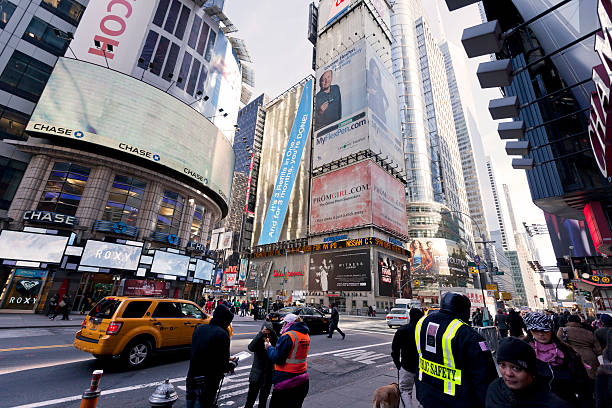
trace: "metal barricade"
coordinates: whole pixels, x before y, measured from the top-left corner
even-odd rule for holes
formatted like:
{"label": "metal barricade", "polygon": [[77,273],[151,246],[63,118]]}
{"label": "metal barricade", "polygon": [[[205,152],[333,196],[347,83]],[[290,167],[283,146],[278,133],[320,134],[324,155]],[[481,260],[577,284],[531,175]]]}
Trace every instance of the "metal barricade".
{"label": "metal barricade", "polygon": [[499,345],[500,337],[496,326],[490,326],[488,327],[473,327],[485,340],[492,353],[495,355]]}

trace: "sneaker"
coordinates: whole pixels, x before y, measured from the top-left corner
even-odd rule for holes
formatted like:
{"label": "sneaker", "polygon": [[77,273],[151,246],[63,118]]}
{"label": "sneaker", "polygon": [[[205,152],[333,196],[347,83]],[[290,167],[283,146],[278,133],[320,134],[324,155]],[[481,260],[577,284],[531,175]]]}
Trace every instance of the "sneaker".
{"label": "sneaker", "polygon": [[342,340],[344,340],[346,336],[345,334],[342,334]]}

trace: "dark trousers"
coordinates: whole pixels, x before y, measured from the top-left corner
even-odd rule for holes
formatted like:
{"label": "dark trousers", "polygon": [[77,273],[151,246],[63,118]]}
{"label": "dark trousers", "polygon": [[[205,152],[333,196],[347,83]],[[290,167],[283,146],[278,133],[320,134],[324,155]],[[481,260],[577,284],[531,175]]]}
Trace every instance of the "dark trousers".
{"label": "dark trousers", "polygon": [[334,331],[338,331],[344,338],[344,333],[339,329],[338,324],[339,323],[330,322],[329,329],[328,337],[332,337]]}
{"label": "dark trousers", "polygon": [[211,408],[216,407],[215,402],[217,392],[219,388],[220,380],[208,379],[204,377],[197,377],[193,380],[189,378],[186,383],[186,408]]}
{"label": "dark trousers", "polygon": [[259,393],[259,408],[266,408],[267,400],[271,390],[272,384],[270,380],[263,380],[258,382],[249,382],[249,387],[248,391],[247,398],[244,408],[253,408],[258,395]]}
{"label": "dark trousers", "polygon": [[500,336],[503,338],[508,336],[508,329],[499,329]]}
{"label": "dark trousers", "polygon": [[272,395],[270,402],[269,408],[301,408],[304,400],[308,393],[309,387],[309,381],[307,381],[302,384],[296,387],[283,390],[273,390]]}

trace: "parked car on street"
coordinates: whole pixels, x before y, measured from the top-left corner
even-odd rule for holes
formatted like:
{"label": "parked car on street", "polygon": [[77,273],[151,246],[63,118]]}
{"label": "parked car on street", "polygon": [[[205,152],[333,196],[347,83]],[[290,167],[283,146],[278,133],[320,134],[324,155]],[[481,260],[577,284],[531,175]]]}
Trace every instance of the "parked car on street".
{"label": "parked car on street", "polygon": [[386,321],[389,328],[393,328],[395,326],[399,327],[399,326],[407,324],[409,321],[409,308],[392,308],[386,316]]}
{"label": "parked car on street", "polygon": [[279,334],[282,327],[282,323],[281,321],[284,316],[290,313],[300,316],[311,332],[312,333],[324,333],[328,332],[330,319],[313,307],[286,307],[274,312],[269,312],[269,320],[271,321],[275,331]]}
{"label": "parked car on street", "polygon": [[[130,368],[139,368],[145,365],[154,351],[171,350],[190,347],[194,330],[199,325],[209,323],[210,319],[201,308],[191,301],[179,299],[164,299],[140,297],[121,297],[112,296],[104,298],[93,307],[83,321],[81,328],[75,335],[73,344],[78,349],[92,354],[99,359],[118,357]],[[229,330],[232,336],[231,324]]]}

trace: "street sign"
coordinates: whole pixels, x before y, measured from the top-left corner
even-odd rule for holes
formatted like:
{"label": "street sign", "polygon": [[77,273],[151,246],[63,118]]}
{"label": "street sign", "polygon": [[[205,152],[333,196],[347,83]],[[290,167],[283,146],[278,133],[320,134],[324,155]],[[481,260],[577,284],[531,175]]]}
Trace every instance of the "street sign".
{"label": "street sign", "polygon": [[498,271],[494,272],[494,275],[504,275],[504,272],[502,271]]}
{"label": "street sign", "polygon": [[476,265],[477,267],[480,264],[481,260],[481,259],[479,255],[475,255],[474,258],[474,262]]}
{"label": "street sign", "polygon": [[486,290],[490,290],[497,291],[498,289],[498,285],[496,284],[486,284]]}
{"label": "street sign", "polygon": [[475,262],[468,262],[468,267],[475,267],[477,266]]}

